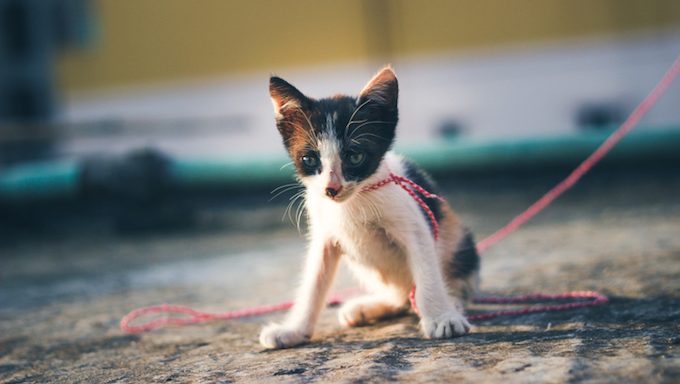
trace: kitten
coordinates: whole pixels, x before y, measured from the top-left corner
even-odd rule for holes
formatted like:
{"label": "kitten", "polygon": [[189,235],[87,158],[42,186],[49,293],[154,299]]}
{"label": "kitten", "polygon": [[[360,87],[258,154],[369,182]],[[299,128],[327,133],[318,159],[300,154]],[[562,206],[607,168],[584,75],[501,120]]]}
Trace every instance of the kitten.
{"label": "kitten", "polygon": [[[346,326],[357,326],[407,311],[409,307],[409,293],[415,284],[417,288],[415,296],[422,332],[426,338],[448,338],[467,333],[471,327],[463,315],[461,300],[474,294],[478,281],[479,259],[471,235],[462,228],[457,217],[447,203],[418,193],[434,215],[436,223],[432,222],[426,211],[401,186],[390,183],[370,191],[365,188],[389,177],[390,172],[409,178],[429,192],[435,193],[433,183],[428,175],[407,160],[390,151],[398,118],[398,81],[389,65],[376,74],[362,90],[357,98],[340,95],[317,100],[308,97],[279,77],[270,77],[270,92],[274,107],[277,127],[295,167],[298,178],[304,186],[309,229],[309,243],[303,278],[293,307],[282,324],[270,324],[261,331],[260,343],[267,348],[285,348],[309,341],[342,255],[369,294],[348,301],[339,309],[339,322]],[[439,228],[439,240],[434,239],[435,225]]]}

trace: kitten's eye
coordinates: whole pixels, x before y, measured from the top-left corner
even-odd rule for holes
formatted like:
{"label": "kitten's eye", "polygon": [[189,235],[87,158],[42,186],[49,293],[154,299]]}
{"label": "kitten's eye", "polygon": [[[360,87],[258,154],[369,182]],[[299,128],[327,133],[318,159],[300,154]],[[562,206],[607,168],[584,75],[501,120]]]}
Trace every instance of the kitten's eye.
{"label": "kitten's eye", "polygon": [[349,161],[352,166],[357,166],[364,162],[365,157],[365,153],[361,152],[351,152],[349,156]]}
{"label": "kitten's eye", "polygon": [[309,154],[311,155],[306,155],[301,158],[302,161],[304,165],[308,168],[312,169],[317,167],[318,163],[318,159],[316,156]]}

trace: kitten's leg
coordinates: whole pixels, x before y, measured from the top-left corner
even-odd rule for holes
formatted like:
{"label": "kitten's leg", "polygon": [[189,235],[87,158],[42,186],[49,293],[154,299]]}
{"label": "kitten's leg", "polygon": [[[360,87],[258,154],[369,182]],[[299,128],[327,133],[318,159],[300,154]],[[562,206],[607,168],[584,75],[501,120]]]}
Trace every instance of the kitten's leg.
{"label": "kitten's leg", "polygon": [[352,327],[366,324],[374,320],[394,315],[405,312],[408,307],[406,298],[409,293],[394,287],[389,287],[384,285],[378,292],[355,298],[349,300],[343,304],[338,313],[339,322],[344,326],[348,326]]}
{"label": "kitten's leg", "polygon": [[312,334],[314,326],[321,310],[325,304],[327,292],[333,280],[338,264],[340,252],[337,246],[321,240],[317,241],[313,240],[308,251],[302,283],[296,296],[295,303],[282,324],[271,324],[262,329],[260,336],[260,343],[267,348],[285,348],[294,346],[308,341]]}
{"label": "kitten's leg", "polygon": [[421,326],[426,338],[449,338],[469,332],[470,324],[463,315],[461,303],[447,293],[442,270],[436,254],[435,242],[429,236],[411,236],[406,242],[409,264],[416,288],[416,303],[421,319]]}

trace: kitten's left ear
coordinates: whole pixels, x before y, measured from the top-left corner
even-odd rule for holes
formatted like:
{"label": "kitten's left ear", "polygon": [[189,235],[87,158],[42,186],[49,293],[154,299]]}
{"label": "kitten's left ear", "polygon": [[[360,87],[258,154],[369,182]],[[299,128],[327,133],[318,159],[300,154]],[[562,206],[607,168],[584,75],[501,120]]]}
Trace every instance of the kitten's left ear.
{"label": "kitten's left ear", "polygon": [[378,104],[391,109],[397,109],[398,89],[398,82],[395,74],[392,68],[388,65],[378,72],[363,88],[359,95],[359,102],[360,104],[368,100],[374,101]]}
{"label": "kitten's left ear", "polygon": [[310,100],[291,84],[281,78],[274,76],[270,77],[270,83],[269,87],[271,99],[274,107],[275,113],[278,115],[284,110],[290,107],[306,109]]}

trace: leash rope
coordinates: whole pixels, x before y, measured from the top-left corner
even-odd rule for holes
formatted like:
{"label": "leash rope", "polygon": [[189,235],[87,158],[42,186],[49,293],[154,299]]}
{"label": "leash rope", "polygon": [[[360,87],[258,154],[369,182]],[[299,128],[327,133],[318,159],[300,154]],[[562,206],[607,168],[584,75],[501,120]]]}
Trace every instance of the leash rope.
{"label": "leash rope", "polygon": [[[680,73],[680,55],[652,90],[633,111],[621,126],[610,135],[600,146],[563,180],[506,225],[491,235],[478,242],[477,249],[480,253],[491,247],[515,231],[548,206],[558,197],[575,184],[610,151],[614,148],[623,137],[632,130],[654,105]],[[213,313],[198,311],[185,306],[166,304],[140,308],[132,311],[122,318],[120,324],[121,330],[128,333],[137,333],[149,331],[167,325],[183,325],[201,323],[216,320],[225,320],[258,316],[287,310],[293,306],[293,300],[282,303],[219,313]],[[610,300],[600,293],[589,291],[573,291],[559,294],[546,294],[540,293],[503,297],[494,296],[475,298],[474,303],[499,304],[522,304],[543,301],[580,300],[573,302],[560,304],[528,307],[516,310],[494,311],[468,316],[469,321],[479,321],[504,316],[518,316],[527,314],[568,310],[605,304]],[[434,239],[438,239],[438,226],[432,212],[422,199],[415,194],[414,189],[427,198],[441,198],[431,194],[409,179],[391,173],[389,177],[367,188],[369,190],[375,190],[393,182],[407,192],[423,208],[433,224]],[[136,326],[129,324],[140,316],[157,313],[176,314],[190,316],[185,318],[167,317],[155,319],[141,325]],[[342,303],[351,294],[342,293],[331,296],[327,305],[336,305]],[[415,287],[409,296],[414,307]]]}
{"label": "leash rope", "polygon": [[433,212],[420,196],[419,197],[414,190],[416,191],[426,198],[432,199],[436,199],[443,202],[446,200],[443,198],[426,190],[411,180],[405,177],[397,175],[391,172],[387,178],[376,183],[363,188],[361,192],[368,192],[373,191],[392,183],[396,184],[408,193],[412,199],[416,201],[426,214],[430,221],[432,226],[434,239],[439,240],[439,225]]}
{"label": "leash rope", "polygon": [[656,103],[680,72],[680,55],[652,90],[633,111],[619,128],[614,131],[597,149],[573,170],[568,176],[520,214],[514,218],[506,225],[477,244],[478,251],[483,252],[515,231],[553,202],[558,197],[573,186],[609,152],[617,145],[622,138],[630,132]]}
{"label": "leash rope", "polygon": [[[228,320],[240,318],[255,317],[277,312],[285,311],[291,308],[295,302],[288,301],[277,304],[254,307],[240,310],[236,310],[218,313],[213,313],[198,311],[186,306],[169,304],[164,304],[139,308],[132,311],[120,320],[120,327],[124,332],[131,333],[140,333],[150,331],[168,325],[186,325],[200,323],[217,320]],[[184,315],[189,317],[168,317],[158,318],[137,326],[129,324],[139,317],[158,313]],[[330,306],[341,304],[349,294],[337,294],[330,297],[327,304]]]}

